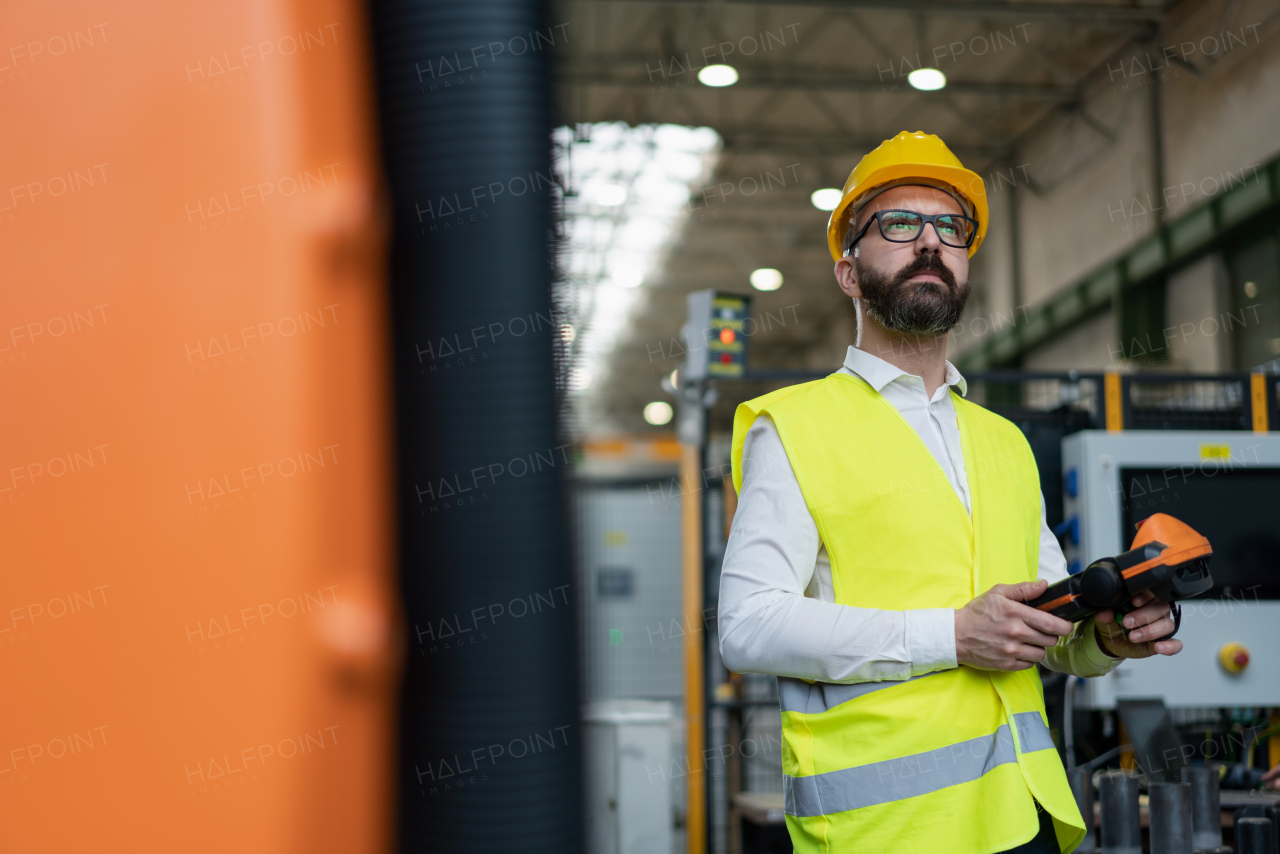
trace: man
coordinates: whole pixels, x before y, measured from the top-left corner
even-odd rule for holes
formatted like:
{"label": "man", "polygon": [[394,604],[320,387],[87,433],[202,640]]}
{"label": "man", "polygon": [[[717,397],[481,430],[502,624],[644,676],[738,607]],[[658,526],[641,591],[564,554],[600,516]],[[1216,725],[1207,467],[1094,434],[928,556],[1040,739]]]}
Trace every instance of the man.
{"label": "man", "polygon": [[1122,659],[1180,652],[1168,606],[1144,592],[1121,628],[1109,610],[1074,625],[1025,605],[1068,573],[1059,543],[1047,528],[1037,469],[1026,440],[1013,424],[964,399],[966,381],[945,357],[947,332],[959,321],[969,290],[969,260],[988,230],[985,187],[934,135],[904,132],[864,157],[852,173],[827,228],[838,286],[858,307],[858,336],[841,369],[823,380],[785,388],[740,405],[733,428],[733,479],[740,496],[723,564],[719,612],[722,661],[731,671],[777,674],[782,715],[785,817],[796,852],[866,852],[976,854],[1072,851],[1085,829],[1047,726],[1037,663],[1082,677],[1106,674]]}

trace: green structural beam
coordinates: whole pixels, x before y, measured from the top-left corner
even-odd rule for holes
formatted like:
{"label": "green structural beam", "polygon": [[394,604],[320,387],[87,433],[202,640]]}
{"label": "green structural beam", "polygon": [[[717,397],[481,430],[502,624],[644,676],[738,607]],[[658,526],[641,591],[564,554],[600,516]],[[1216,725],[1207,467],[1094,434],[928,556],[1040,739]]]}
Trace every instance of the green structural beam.
{"label": "green structural beam", "polygon": [[957,357],[957,367],[969,371],[1015,366],[1025,353],[1071,327],[1113,305],[1121,293],[1165,277],[1220,246],[1229,235],[1280,209],[1280,156],[1258,167],[1251,179],[1217,195],[1161,227],[1159,231],[1129,248],[1124,254],[1103,264],[1026,312],[1024,322],[1001,329]]}

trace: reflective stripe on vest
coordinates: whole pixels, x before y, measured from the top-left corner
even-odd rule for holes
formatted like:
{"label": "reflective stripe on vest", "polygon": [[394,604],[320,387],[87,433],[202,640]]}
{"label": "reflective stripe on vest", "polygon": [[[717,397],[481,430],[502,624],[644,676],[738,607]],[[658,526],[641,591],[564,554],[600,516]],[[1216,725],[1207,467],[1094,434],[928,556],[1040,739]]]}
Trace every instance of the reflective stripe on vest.
{"label": "reflective stripe on vest", "polygon": [[[1013,739],[1007,724],[999,727],[995,733],[934,750],[862,766],[805,777],[784,776],[784,809],[787,814],[802,817],[835,813],[917,796],[978,779],[999,765],[1017,762]],[[1023,753],[1055,748],[1049,731],[1038,711],[1013,715]]]}
{"label": "reflective stripe on vest", "polygon": [[814,714],[827,711],[850,700],[870,693],[941,673],[946,671],[935,671],[903,680],[872,681],[848,684],[838,683],[808,682],[804,680],[790,677],[778,677],[778,692],[781,711]]}

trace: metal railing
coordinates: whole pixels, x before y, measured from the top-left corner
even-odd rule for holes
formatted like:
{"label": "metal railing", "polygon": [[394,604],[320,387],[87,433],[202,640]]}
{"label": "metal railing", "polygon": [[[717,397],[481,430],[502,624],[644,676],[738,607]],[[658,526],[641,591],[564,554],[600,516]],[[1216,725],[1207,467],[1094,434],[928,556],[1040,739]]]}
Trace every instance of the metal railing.
{"label": "metal railing", "polygon": [[[1280,376],[1267,373],[1141,373],[993,370],[966,373],[967,398],[1013,421],[1064,421],[1072,429],[1193,429],[1266,431],[1280,429]],[[829,372],[787,371],[749,371],[741,380],[802,382],[826,376]]]}

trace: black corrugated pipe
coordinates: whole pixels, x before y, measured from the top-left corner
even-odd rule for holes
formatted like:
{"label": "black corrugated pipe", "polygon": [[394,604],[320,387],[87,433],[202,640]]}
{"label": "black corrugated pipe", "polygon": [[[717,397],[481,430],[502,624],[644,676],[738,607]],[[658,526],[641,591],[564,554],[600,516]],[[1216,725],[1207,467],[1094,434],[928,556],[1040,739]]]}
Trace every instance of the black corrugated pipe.
{"label": "black corrugated pipe", "polygon": [[571,451],[557,430],[553,338],[559,327],[550,310],[551,169],[549,55],[570,33],[551,24],[544,4],[527,0],[437,1],[375,0],[371,7],[384,165],[395,211],[391,263],[397,408],[399,539],[402,586],[410,630],[401,710],[399,803],[400,849],[406,852],[579,852],[583,850],[577,640],[564,478]]}

